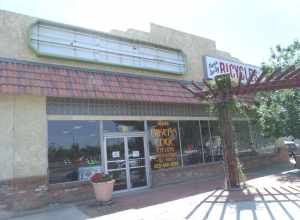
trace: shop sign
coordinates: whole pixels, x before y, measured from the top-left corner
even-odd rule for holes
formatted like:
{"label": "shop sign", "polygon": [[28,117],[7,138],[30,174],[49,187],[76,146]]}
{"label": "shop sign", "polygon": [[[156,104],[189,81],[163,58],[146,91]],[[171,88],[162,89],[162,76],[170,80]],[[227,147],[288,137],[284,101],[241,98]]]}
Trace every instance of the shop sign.
{"label": "shop sign", "polygon": [[177,128],[169,125],[169,122],[165,121],[159,121],[156,126],[153,126],[150,130],[150,138],[154,141],[155,145],[156,155],[153,166],[154,169],[168,168],[172,167],[176,167],[178,166],[177,155],[177,146],[176,142],[177,136]]}
{"label": "shop sign", "polygon": [[139,151],[133,151],[132,153],[132,157],[139,157],[140,156]]}
{"label": "shop sign", "polygon": [[246,83],[247,82],[249,77],[254,73],[255,74],[253,78],[252,77],[252,82],[256,82],[254,81],[261,75],[262,71],[260,68],[252,65],[236,62],[217,58],[208,56],[204,56],[204,66],[206,75],[206,79],[210,80],[215,78],[216,76],[221,75],[229,74],[232,79],[238,82],[240,73],[242,76],[242,83]]}
{"label": "shop sign", "polygon": [[112,154],[112,158],[119,158],[120,156],[120,151],[113,151]]}

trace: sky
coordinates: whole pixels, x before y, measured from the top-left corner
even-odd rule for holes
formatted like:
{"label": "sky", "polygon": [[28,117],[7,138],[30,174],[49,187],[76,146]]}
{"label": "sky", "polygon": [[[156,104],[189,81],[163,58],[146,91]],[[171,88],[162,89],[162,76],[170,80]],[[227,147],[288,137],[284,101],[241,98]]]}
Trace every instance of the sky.
{"label": "sky", "polygon": [[300,15],[299,11],[300,7],[300,0],[182,0],[47,0],[0,0],[0,9],[11,11],[45,19],[95,30],[106,31],[113,29],[125,30],[131,28],[145,31],[149,31],[150,27],[150,23],[154,23],[214,40],[216,41],[217,48],[228,52],[233,56],[246,63],[255,65],[259,65],[263,62],[267,62],[270,55],[270,48],[278,44],[285,46],[300,38]]}

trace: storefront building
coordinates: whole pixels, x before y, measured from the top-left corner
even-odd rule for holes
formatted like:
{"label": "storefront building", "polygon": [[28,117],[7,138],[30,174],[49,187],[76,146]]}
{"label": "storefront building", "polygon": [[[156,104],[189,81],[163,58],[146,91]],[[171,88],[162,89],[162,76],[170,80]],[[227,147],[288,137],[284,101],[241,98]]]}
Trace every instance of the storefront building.
{"label": "storefront building", "polygon": [[[3,209],[28,209],[43,206],[53,202],[63,202],[94,198],[88,179],[93,172],[105,172],[110,174],[116,179],[115,193],[151,187],[215,175],[222,175],[222,149],[217,119],[206,101],[195,98],[191,90],[200,90],[203,78],[226,71],[234,77],[238,71],[245,71],[245,81],[250,71],[258,71],[256,67],[244,65],[227,53],[216,49],[216,45],[214,41],[153,24],[149,33],[136,30],[119,31],[113,30],[109,34],[51,22],[0,10],[0,120],[0,167],[1,199],[0,204]],[[256,147],[255,130],[244,116],[236,115],[235,120],[236,142],[240,151],[247,151]],[[282,155],[274,155],[264,162],[278,161],[282,159]],[[249,160],[248,164],[253,166],[257,157]]]}

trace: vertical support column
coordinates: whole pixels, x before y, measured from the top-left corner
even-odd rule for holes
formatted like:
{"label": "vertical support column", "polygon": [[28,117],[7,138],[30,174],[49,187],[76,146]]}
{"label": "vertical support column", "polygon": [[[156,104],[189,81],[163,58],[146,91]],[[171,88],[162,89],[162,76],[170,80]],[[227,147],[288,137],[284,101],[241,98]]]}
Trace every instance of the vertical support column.
{"label": "vertical support column", "polygon": [[199,123],[200,137],[201,144],[202,156],[202,163],[205,163],[205,158],[203,145],[204,143],[203,144],[202,130],[201,122],[199,119],[198,123]]}
{"label": "vertical support column", "polygon": [[208,124],[209,138],[209,149],[211,158],[211,162],[214,162],[214,156],[212,146],[213,148],[212,137],[211,132],[210,119],[208,120]]}
{"label": "vertical support column", "polygon": [[218,104],[219,121],[220,123],[222,140],[225,170],[225,174],[226,188],[230,189],[233,188],[239,187],[240,185],[238,169],[237,158],[236,151],[233,142],[233,138],[232,124],[231,115],[227,101],[219,103]]}
{"label": "vertical support column", "polygon": [[127,189],[131,189],[132,187],[130,175],[130,171],[129,156],[128,141],[128,136],[123,136],[125,137],[122,137],[124,141],[125,155],[126,171],[127,187]]}
{"label": "vertical support column", "polygon": [[217,104],[217,109],[218,113],[222,139],[224,159],[225,173],[225,188],[230,189],[240,187],[240,181],[238,167],[238,161],[233,141],[233,134],[232,119],[231,110],[233,103],[233,98],[230,92],[231,86],[231,81],[229,75],[224,75],[216,78],[216,83],[219,91],[221,95],[218,97]]}
{"label": "vertical support column", "polygon": [[179,139],[180,153],[181,163],[181,167],[183,167],[183,156],[182,147],[181,138],[181,134],[180,129],[179,120],[177,121],[178,135]]}
{"label": "vertical support column", "polygon": [[104,134],[103,125],[103,121],[101,121],[103,120],[99,121],[99,129],[100,145],[100,154],[101,166],[103,167],[103,171],[106,172],[107,172],[106,167],[106,152],[104,140]]}
{"label": "vertical support column", "polygon": [[150,153],[149,144],[148,127],[147,120],[145,120],[144,123],[144,141],[145,157],[145,163],[147,179],[147,186],[151,186],[152,185],[151,168],[151,164]]}

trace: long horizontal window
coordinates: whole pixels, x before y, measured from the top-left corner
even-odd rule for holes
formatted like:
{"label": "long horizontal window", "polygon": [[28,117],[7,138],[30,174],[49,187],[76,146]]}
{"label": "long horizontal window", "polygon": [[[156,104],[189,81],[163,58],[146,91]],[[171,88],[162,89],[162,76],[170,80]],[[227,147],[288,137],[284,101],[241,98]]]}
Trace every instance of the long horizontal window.
{"label": "long horizontal window", "polygon": [[157,70],[174,73],[181,74],[185,71],[185,61],[181,50],[169,49],[154,45],[126,39],[107,34],[91,32],[53,24],[38,22],[32,28],[30,38],[31,47],[40,54],[80,60],[94,62],[122,65],[131,67]]}
{"label": "long horizontal window", "polygon": [[[95,172],[104,171],[103,165],[108,161],[101,161],[101,154],[100,145],[105,143],[100,143],[100,135],[109,135],[112,140],[114,133],[122,140],[122,134],[126,135],[126,133],[131,135],[135,134],[142,135],[142,131],[147,134],[151,169],[155,170],[207,163],[223,160],[223,152],[218,121],[214,120],[176,121],[147,121],[147,130],[144,130],[144,121],[116,121],[106,120],[100,121],[78,120],[48,120],[48,150],[49,172],[49,182],[54,183],[89,180],[90,175]],[[234,121],[236,147],[237,146],[239,151],[248,151],[253,149],[248,122],[244,121]],[[121,150],[108,151],[108,157],[116,158],[121,157],[124,152]],[[135,150],[134,154],[139,156],[140,150]],[[125,165],[122,162],[121,166]]]}

